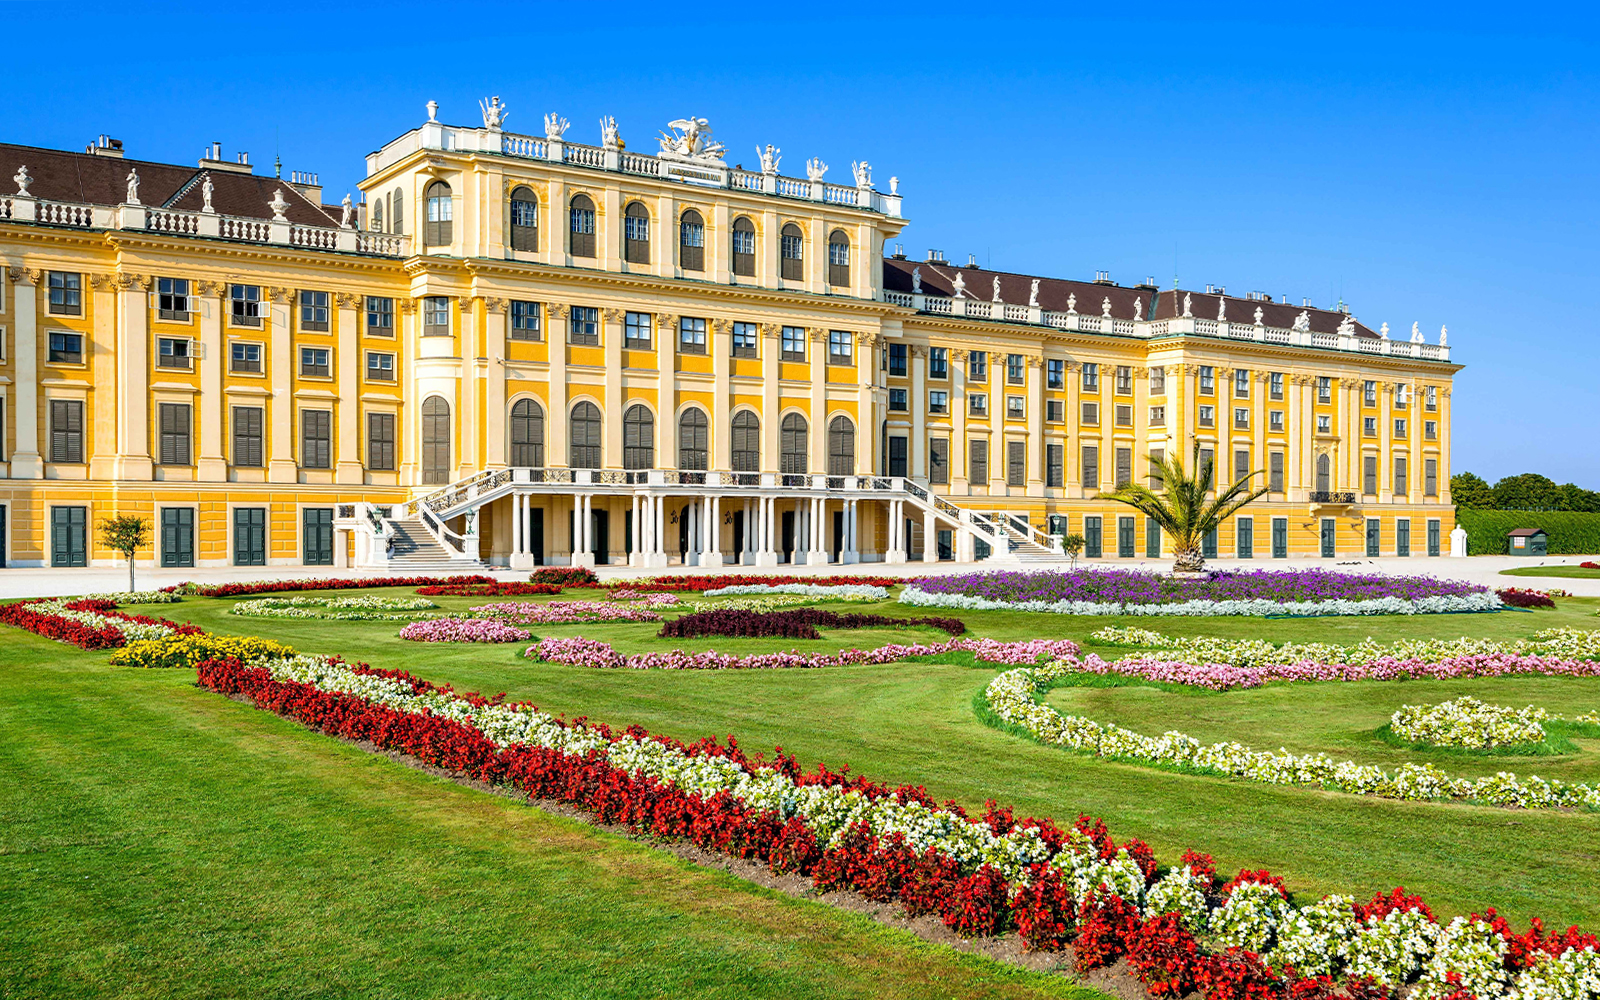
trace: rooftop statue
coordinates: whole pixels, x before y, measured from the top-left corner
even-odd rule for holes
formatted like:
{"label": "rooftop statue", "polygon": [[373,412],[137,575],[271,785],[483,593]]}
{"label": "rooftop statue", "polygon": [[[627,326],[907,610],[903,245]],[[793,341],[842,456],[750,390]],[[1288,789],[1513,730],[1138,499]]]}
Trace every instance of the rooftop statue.
{"label": "rooftop statue", "polygon": [[912,294],[922,294],[920,267],[914,267],[912,274]]}
{"label": "rooftop statue", "polygon": [[1031,308],[1039,308],[1038,296],[1040,283],[1040,279],[1034,278],[1031,282],[1028,306]]}
{"label": "rooftop statue", "polygon": [[27,169],[26,165],[21,165],[13,178],[18,188],[18,196],[31,196],[28,188],[32,179]]}
{"label": "rooftop statue", "polygon": [[347,229],[352,228],[352,217],[354,210],[351,194],[347,193],[342,200],[341,205],[342,209],[340,227]]}
{"label": "rooftop statue", "polygon": [[1068,301],[1068,313],[1076,313],[1076,298],[1075,293],[1070,293]]}
{"label": "rooftop statue", "polygon": [[1424,342],[1424,338],[1419,329],[1419,323],[1415,322],[1414,321],[1412,330],[1411,341],[1413,343],[1420,343]]}
{"label": "rooftop statue", "polygon": [[960,271],[957,271],[953,284],[954,293],[954,297],[959,299],[964,298],[965,282],[964,277]]}
{"label": "rooftop statue", "polygon": [[1380,325],[1380,333],[1386,340],[1389,335],[1389,327],[1386,321]]}
{"label": "rooftop statue", "polygon": [[712,130],[706,118],[687,117],[670,121],[667,126],[672,132],[661,131],[659,139],[662,153],[671,156],[696,159],[721,159],[725,151],[724,144],[710,140]]}
{"label": "rooftop statue", "polygon": [[1111,316],[1112,307],[1110,298],[1108,296],[1104,298],[1102,306],[1102,316],[1108,318]]}
{"label": "rooftop statue", "polygon": [[1345,313],[1342,317],[1336,332],[1341,336],[1353,336],[1355,331],[1355,322],[1351,314]]}
{"label": "rooftop statue", "polygon": [[1139,320],[1143,319],[1143,312],[1142,297],[1136,297],[1133,309],[1133,320]]}
{"label": "rooftop statue", "polygon": [[614,116],[607,116],[600,119],[601,135],[602,146],[607,149],[618,149],[623,148],[618,129]]}
{"label": "rooftop statue", "polygon": [[275,190],[273,198],[269,203],[269,207],[272,209],[274,221],[286,221],[285,211],[288,206],[287,202],[284,198],[281,188]]}
{"label": "rooftop statue", "polygon": [[140,181],[136,169],[131,169],[126,179],[127,183],[125,203],[131,205],[139,205],[138,190]]}
{"label": "rooftop statue", "polygon": [[992,281],[992,301],[995,303],[1002,303],[1000,284],[1000,280],[997,274]]}
{"label": "rooftop statue", "polygon": [[806,167],[808,179],[813,182],[818,182],[822,181],[828,169],[828,165],[817,157],[813,157],[806,162]]}
{"label": "rooftop statue", "polygon": [[781,160],[781,149],[769,143],[764,150],[758,145],[757,149],[761,172],[768,175],[777,174]]}
{"label": "rooftop statue", "polygon": [[870,188],[872,184],[870,163],[864,160],[859,163],[852,161],[852,171],[857,188]]}
{"label": "rooftop statue", "polygon": [[544,127],[547,140],[552,141],[560,141],[570,126],[569,121],[552,112],[544,115]]}
{"label": "rooftop statue", "polygon": [[1254,312],[1254,323],[1257,327],[1263,325],[1263,319],[1264,311],[1262,307],[1258,306]]}
{"label": "rooftop statue", "polygon": [[1447,346],[1447,326],[1441,324],[1440,338],[1439,343],[1441,347]]}
{"label": "rooftop statue", "polygon": [[1217,320],[1220,322],[1225,321],[1226,317],[1226,298],[1222,296],[1219,296],[1219,306]]}
{"label": "rooftop statue", "polygon": [[206,213],[210,214],[215,212],[212,202],[215,186],[212,180],[209,172],[207,172],[202,187],[203,204],[202,211]]}
{"label": "rooftop statue", "polygon": [[499,96],[494,96],[486,101],[480,99],[480,107],[485,128],[492,130],[500,130],[509,113],[507,106],[502,103]]}
{"label": "rooftop statue", "polygon": [[1186,318],[1192,317],[1192,294],[1186,293],[1183,300],[1182,311],[1182,316]]}

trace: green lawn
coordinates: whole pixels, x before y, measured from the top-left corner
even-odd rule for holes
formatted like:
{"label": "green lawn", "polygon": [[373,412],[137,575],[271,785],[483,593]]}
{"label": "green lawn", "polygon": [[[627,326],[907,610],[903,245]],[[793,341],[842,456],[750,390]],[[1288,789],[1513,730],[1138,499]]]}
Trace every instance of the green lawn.
{"label": "green lawn", "polygon": [[[1064,983],[933,948],[830,909],[777,896],[575,824],[412,771],[195,688],[188,673],[115,670],[93,655],[8,631],[0,709],[0,884],[13,919],[0,928],[0,994],[371,995],[1035,996],[1071,989]],[[1493,905],[1512,918],[1600,926],[1593,872],[1600,859],[1600,816],[1382,800],[1202,777],[1089,759],[993,730],[976,718],[972,701],[995,671],[954,662],[751,672],[605,671],[525,661],[521,645],[416,644],[397,639],[399,624],[242,618],[226,614],[233,600],[192,599],[156,612],[219,632],[260,635],[476,690],[530,699],[548,710],[685,737],[734,734],[749,749],[779,745],[788,751],[977,806],[991,796],[1026,813],[1070,821],[1080,810],[1104,817],[1117,837],[1144,837],[1169,861],[1189,846],[1216,854],[1221,867],[1271,867],[1298,891],[1366,894],[1403,884],[1449,915]],[[1166,693],[1147,688],[1059,688],[1050,699],[1085,698],[1085,714],[1150,732],[1173,726],[1204,738],[1334,752],[1389,763],[1408,754],[1370,738],[1399,701],[1434,701],[1465,692],[1506,704],[1540,703],[1557,712],[1600,707],[1600,681],[1531,679],[1450,684],[1297,685],[1222,694]],[[1595,600],[1564,600],[1556,611],[1359,619],[1114,619],[992,612],[960,613],[977,635],[1084,638],[1105,625],[1137,624],[1166,632],[1349,642],[1372,637],[1526,636],[1549,626],[1598,627]],[[829,632],[820,641],[671,640],[683,648],[828,650],[942,634],[891,629]],[[604,638],[627,652],[665,647],[650,624],[544,626],[538,632]],[[1594,740],[1574,756],[1502,759],[1518,773],[1594,775]],[[909,616],[942,613],[888,603],[831,607]],[[1469,774],[1479,762],[1452,757],[1441,766]],[[482,598],[437,598],[449,609],[484,603]]]}
{"label": "green lawn", "polygon": [[1600,569],[1586,568],[1576,565],[1549,565],[1539,566],[1517,567],[1500,571],[1499,575],[1526,577],[1544,577],[1600,579]]}

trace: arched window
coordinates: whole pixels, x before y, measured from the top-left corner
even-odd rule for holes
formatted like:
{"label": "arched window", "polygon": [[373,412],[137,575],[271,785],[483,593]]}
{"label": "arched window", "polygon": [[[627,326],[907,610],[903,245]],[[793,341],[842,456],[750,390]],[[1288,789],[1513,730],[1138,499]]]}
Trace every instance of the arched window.
{"label": "arched window", "polygon": [[748,218],[740,217],[734,221],[732,228],[732,243],[733,271],[735,275],[751,277],[755,276],[756,231],[754,225]]}
{"label": "arched window", "polygon": [[797,225],[791,223],[783,226],[781,230],[781,278],[788,280],[803,280],[803,233]]}
{"label": "arched window", "polygon": [[790,413],[783,418],[780,428],[780,472],[787,474],[803,474],[808,472],[808,426],[804,417],[797,413]]}
{"label": "arched window", "polygon": [[751,410],[741,410],[733,419],[731,424],[732,436],[732,470],[736,472],[758,472],[760,460],[759,421]]}
{"label": "arched window", "polygon": [[451,244],[453,238],[452,225],[453,210],[450,186],[442,181],[435,181],[428,186],[425,193],[426,209],[424,232],[424,245],[429,246],[439,246]]}
{"label": "arched window", "polygon": [[649,239],[650,219],[648,209],[640,202],[632,202],[626,208],[624,214],[624,257],[629,263],[650,264],[650,248]]}
{"label": "arched window", "polygon": [[403,218],[404,214],[404,201],[402,189],[396,188],[392,193],[390,201],[391,232],[397,235],[404,234]]}
{"label": "arched window", "polygon": [[853,423],[847,416],[839,415],[830,420],[828,435],[828,474],[837,476],[854,474],[855,469],[855,428]]}
{"label": "arched window", "polygon": [[708,458],[708,422],[705,411],[691,407],[680,414],[678,441],[679,453],[678,464],[679,470],[696,471],[706,471]]}
{"label": "arched window", "polygon": [[525,398],[516,402],[511,409],[511,465],[515,467],[544,468],[544,413],[537,401],[530,398]]}
{"label": "arched window", "polygon": [[581,401],[572,408],[569,438],[570,446],[570,467],[576,469],[600,469],[602,432],[600,411],[592,402]]}
{"label": "arched window", "polygon": [[1316,466],[1316,488],[1318,492],[1326,493],[1331,491],[1331,463],[1328,454],[1318,455]]}
{"label": "arched window", "polygon": [[596,256],[595,249],[595,205],[587,195],[579,194],[573,197],[570,204],[570,252],[572,256],[592,258]]}
{"label": "arched window", "polygon": [[828,283],[833,286],[848,286],[850,282],[850,244],[847,235],[841,230],[836,230],[829,236],[828,255]]}
{"label": "arched window", "polygon": [[510,203],[511,247],[514,251],[537,251],[538,209],[537,197],[530,187],[522,186],[513,190]]}
{"label": "arched window", "polygon": [[627,409],[624,415],[623,465],[626,470],[641,470],[654,468],[653,440],[654,436],[654,416],[644,404],[635,404]]}
{"label": "arched window", "polygon": [[448,484],[451,480],[449,468],[451,459],[451,425],[449,404],[440,396],[430,396],[422,405],[422,471],[424,484]]}
{"label": "arched window", "polygon": [[695,210],[691,209],[684,212],[680,219],[680,266],[685,270],[704,271],[705,228],[702,216]]}
{"label": "arched window", "polygon": [[384,200],[380,195],[373,203],[372,213],[370,221],[370,227],[373,232],[383,232],[384,214]]}

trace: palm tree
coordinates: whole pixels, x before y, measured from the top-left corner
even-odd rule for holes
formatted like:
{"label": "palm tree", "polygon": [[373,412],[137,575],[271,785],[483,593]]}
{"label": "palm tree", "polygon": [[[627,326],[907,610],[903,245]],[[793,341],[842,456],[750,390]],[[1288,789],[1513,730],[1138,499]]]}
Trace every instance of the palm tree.
{"label": "palm tree", "polygon": [[1209,458],[1201,465],[1200,448],[1196,445],[1193,464],[1198,473],[1191,476],[1182,459],[1176,455],[1166,460],[1151,459],[1152,474],[1161,482],[1161,493],[1131,482],[1100,496],[1131,506],[1151,518],[1174,540],[1174,571],[1196,572],[1205,567],[1201,544],[1202,538],[1231,515],[1268,492],[1268,486],[1253,490],[1251,482],[1260,472],[1249,473],[1207,501],[1206,495],[1213,481],[1213,463]]}

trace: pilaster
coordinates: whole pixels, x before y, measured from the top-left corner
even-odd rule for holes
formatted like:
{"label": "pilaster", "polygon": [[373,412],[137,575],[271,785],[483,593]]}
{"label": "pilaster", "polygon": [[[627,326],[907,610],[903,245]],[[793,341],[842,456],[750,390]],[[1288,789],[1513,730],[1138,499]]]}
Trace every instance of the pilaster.
{"label": "pilaster", "polygon": [[922,344],[909,344],[911,372],[910,407],[912,421],[908,476],[920,483],[928,482],[926,417],[927,409],[927,379],[928,347]]}
{"label": "pilaster", "polygon": [[119,361],[117,475],[120,480],[153,480],[153,467],[149,447],[149,418],[148,389],[151,360],[149,349],[149,276],[123,273],[118,275],[119,292],[117,357]]}
{"label": "pilaster", "polygon": [[360,484],[364,482],[364,467],[361,459],[360,436],[360,377],[366,365],[359,346],[359,320],[360,296],[342,292],[335,295],[337,348],[335,352],[339,398],[335,407],[335,424],[337,428],[337,458],[334,477],[338,484]]}
{"label": "pilaster", "polygon": [[[653,344],[657,360],[658,381],[656,439],[657,467],[674,469],[678,464],[677,431],[678,411],[675,365],[675,344],[672,336],[677,318],[669,314],[658,314],[654,316]],[[717,467],[713,462],[707,462],[712,469]]]}
{"label": "pilaster", "polygon": [[1026,398],[1027,404],[1027,437],[1026,453],[1027,457],[1026,484],[1027,495],[1031,497],[1044,497],[1045,437],[1043,430],[1043,356],[1030,354],[1025,357]]}
{"label": "pilaster", "polygon": [[949,451],[950,471],[950,494],[962,496],[969,494],[966,435],[966,425],[968,406],[966,391],[966,371],[968,360],[968,350],[951,347],[948,351],[952,433]]}
{"label": "pilaster", "polygon": [[623,467],[623,434],[622,355],[624,310],[610,308],[603,310],[602,342],[605,370],[602,468],[615,469]]}
{"label": "pilaster", "polygon": [[[568,410],[567,365],[568,349],[567,345],[569,305],[561,303],[552,303],[547,306],[546,334],[548,342],[549,373],[548,380],[548,409],[546,417],[546,430],[548,441],[546,453],[546,466],[553,468],[565,468],[569,467],[568,438],[569,415]],[[619,414],[612,419],[621,419]]]}
{"label": "pilaster", "polygon": [[17,380],[12,392],[15,403],[15,445],[10,457],[9,476],[16,479],[38,479],[43,477],[43,460],[39,450],[41,416],[38,398],[38,308],[37,287],[44,273],[37,268],[13,267],[9,272],[12,282],[13,348],[14,352],[13,369]]}
{"label": "pilaster", "polygon": [[224,445],[227,428],[223,388],[223,372],[228,360],[221,330],[227,284],[216,281],[199,281],[195,287],[199,302],[200,351],[195,362],[199,367],[200,392],[195,411],[195,432],[198,440],[196,478],[204,482],[224,482],[228,476]]}
{"label": "pilaster", "polygon": [[505,361],[506,355],[507,321],[506,317],[507,299],[486,296],[482,301],[484,313],[484,345],[487,362],[484,374],[485,419],[484,466],[490,469],[505,468],[507,461],[507,385],[509,374]]}

